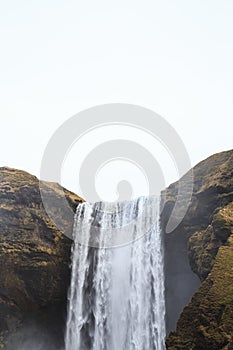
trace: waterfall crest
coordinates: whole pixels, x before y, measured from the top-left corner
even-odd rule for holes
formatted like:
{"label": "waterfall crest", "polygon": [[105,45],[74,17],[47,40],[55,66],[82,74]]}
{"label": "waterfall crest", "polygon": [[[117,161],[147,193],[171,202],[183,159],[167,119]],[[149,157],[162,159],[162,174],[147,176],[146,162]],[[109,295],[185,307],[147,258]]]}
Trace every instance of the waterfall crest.
{"label": "waterfall crest", "polygon": [[165,324],[164,280],[163,267],[163,250],[159,222],[159,199],[151,195],[151,197],[141,197],[131,201],[108,203],[100,202],[92,204],[88,203],[81,203],[77,208],[73,233],[74,242],[72,250],[72,271],[65,342],[67,350],[165,350]]}

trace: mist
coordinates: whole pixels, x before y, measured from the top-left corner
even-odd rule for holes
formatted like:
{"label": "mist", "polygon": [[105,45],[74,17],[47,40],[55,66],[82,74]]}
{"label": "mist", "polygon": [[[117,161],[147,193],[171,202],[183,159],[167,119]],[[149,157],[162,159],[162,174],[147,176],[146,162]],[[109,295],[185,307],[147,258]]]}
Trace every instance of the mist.
{"label": "mist", "polygon": [[58,326],[56,330],[56,325],[50,324],[49,328],[44,326],[33,320],[28,319],[22,327],[18,328],[16,332],[7,339],[6,350],[64,350],[63,341],[64,334],[59,330]]}

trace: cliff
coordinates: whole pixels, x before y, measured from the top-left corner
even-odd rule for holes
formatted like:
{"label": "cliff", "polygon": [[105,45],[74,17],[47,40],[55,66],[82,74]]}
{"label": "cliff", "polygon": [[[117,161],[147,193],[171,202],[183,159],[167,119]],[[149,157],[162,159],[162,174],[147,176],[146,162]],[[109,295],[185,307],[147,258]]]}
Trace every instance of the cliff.
{"label": "cliff", "polygon": [[[28,321],[42,318],[46,328],[46,320],[54,315],[55,319],[59,313],[59,320],[66,304],[67,292],[69,284],[69,269],[71,241],[59,231],[45,211],[41,198],[39,185],[39,181],[36,177],[22,171],[4,167],[0,169],[0,344],[4,345],[6,336],[21,327]],[[82,199],[74,194],[53,183],[42,182],[44,193],[53,199],[54,215],[61,215],[59,208],[61,196],[64,194],[73,210]],[[73,221],[63,216],[64,229],[68,232],[72,232]],[[57,322],[57,328],[56,332],[60,331],[59,337],[63,337],[59,322]]]}
{"label": "cliff", "polygon": [[[15,343],[20,344],[23,350],[32,349],[31,345],[24,345],[30,331],[30,338],[40,338],[43,350],[61,349],[63,340],[67,294],[69,284],[70,272],[69,268],[71,241],[67,236],[71,235],[74,217],[65,215],[61,207],[61,198],[65,196],[73,212],[82,199],[54,183],[42,182],[44,192],[50,199],[52,213],[63,226],[63,230],[58,229],[45,210],[40,193],[39,180],[26,172],[5,167],[0,169],[0,348],[15,350]],[[233,150],[214,155],[200,163],[194,169],[194,190],[190,206],[181,224],[171,234],[164,234],[167,317],[168,331],[172,330],[167,339],[167,350],[225,350],[233,349],[233,240],[232,230],[233,212]],[[162,229],[165,227],[176,200],[178,183],[173,183],[162,194],[165,204],[161,217]]]}
{"label": "cliff", "polygon": [[[208,350],[233,349],[233,202],[233,150],[214,155],[197,165],[194,169],[194,191],[189,209],[184,219],[177,229],[170,235],[166,235],[164,244],[169,245],[169,240],[174,241],[182,239],[186,246],[186,250],[191,268],[200,278],[201,284],[189,303],[184,309],[178,320],[176,331],[171,332],[167,339],[167,350]],[[163,226],[166,226],[166,218],[173,207],[177,192],[177,182],[169,187],[163,195],[168,197],[162,217]],[[172,263],[167,259],[167,264]]]}

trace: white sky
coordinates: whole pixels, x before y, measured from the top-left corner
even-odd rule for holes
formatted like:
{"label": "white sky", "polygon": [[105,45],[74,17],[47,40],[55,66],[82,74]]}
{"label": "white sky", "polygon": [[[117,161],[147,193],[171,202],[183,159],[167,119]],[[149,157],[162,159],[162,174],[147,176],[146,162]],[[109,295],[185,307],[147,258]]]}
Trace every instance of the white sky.
{"label": "white sky", "polygon": [[[1,135],[0,139],[1,153],[0,164],[22,169],[39,176],[41,159],[45,148],[51,136],[63,122],[81,110],[100,104],[114,102],[122,102],[136,104],[152,109],[166,119],[176,130],[185,144],[193,165],[214,153],[232,148],[233,80],[233,0],[159,0],[119,0],[115,1],[103,0],[96,1],[28,0],[1,0],[0,5],[0,78],[1,100],[0,108],[1,122]],[[68,158],[64,173],[63,185],[76,191],[72,179],[72,163]],[[177,179],[172,171],[168,171],[168,182]],[[77,147],[77,152],[85,152],[85,143]]]}

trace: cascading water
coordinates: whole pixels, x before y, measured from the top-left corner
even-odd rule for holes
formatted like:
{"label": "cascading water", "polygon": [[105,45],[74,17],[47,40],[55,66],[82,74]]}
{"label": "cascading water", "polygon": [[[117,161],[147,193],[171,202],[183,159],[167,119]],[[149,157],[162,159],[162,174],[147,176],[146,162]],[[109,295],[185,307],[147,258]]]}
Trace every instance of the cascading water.
{"label": "cascading water", "polygon": [[73,234],[74,238],[72,253],[72,275],[69,296],[69,303],[66,334],[66,350],[164,350],[165,326],[164,278],[163,271],[163,251],[159,223],[159,199],[151,195],[151,197],[141,197],[135,200],[116,203],[107,203],[101,202],[93,204],[84,203],[78,206],[76,214]]}

